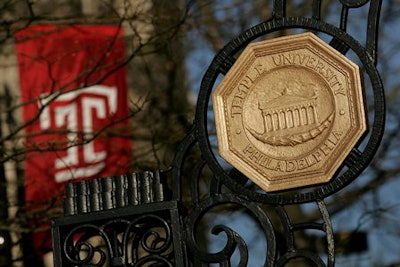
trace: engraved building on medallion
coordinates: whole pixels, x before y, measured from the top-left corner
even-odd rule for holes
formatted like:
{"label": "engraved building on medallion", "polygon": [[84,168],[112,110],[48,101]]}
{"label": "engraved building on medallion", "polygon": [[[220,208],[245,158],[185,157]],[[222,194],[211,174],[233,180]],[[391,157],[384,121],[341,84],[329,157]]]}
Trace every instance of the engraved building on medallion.
{"label": "engraved building on medallion", "polygon": [[[259,100],[258,107],[262,115],[263,130],[260,134],[253,129],[247,128],[255,138],[261,142],[273,145],[292,146],[311,140],[323,132],[332,121],[332,114],[321,123],[319,117],[318,110],[317,93],[313,90],[311,95],[304,94],[304,91],[299,91],[306,86],[295,81],[283,84],[282,95],[272,100]],[[312,88],[317,87],[313,84],[307,85]],[[291,136],[291,139],[285,139],[285,136]]]}
{"label": "engraved building on medallion", "polygon": [[311,32],[249,44],[213,93],[213,103],[220,156],[266,191],[276,191],[312,185],[329,181],[340,166],[351,149],[364,133],[366,126],[361,80],[358,66],[339,53]]}

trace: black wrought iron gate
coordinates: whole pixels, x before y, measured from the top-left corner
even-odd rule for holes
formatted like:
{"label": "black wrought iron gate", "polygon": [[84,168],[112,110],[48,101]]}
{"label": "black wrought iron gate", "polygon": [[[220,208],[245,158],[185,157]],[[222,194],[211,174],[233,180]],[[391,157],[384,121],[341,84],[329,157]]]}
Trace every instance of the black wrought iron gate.
{"label": "black wrought iron gate", "polygon": [[[292,17],[286,15],[286,0],[274,0],[272,18],[247,30],[231,41],[215,56],[203,78],[200,89],[193,128],[181,142],[170,170],[164,171],[151,171],[67,184],[64,216],[53,221],[53,235],[55,266],[213,266],[248,266],[249,255],[246,242],[241,236],[226,225],[217,225],[212,228],[212,234],[225,238],[225,246],[217,252],[210,252],[200,244],[202,219],[208,214],[217,212],[220,206],[243,210],[258,224],[267,244],[265,255],[256,255],[264,258],[264,266],[283,266],[297,258],[303,259],[312,266],[335,266],[335,244],[332,226],[324,199],[345,187],[360,175],[374,157],[383,134],[385,117],[384,89],[376,68],[377,60],[377,37],[381,0],[341,0],[341,16],[337,27],[321,19],[321,0],[310,1],[310,16]],[[214,127],[210,121],[211,94],[221,78],[226,75],[246,46],[262,38],[269,37],[287,29],[293,32],[312,32],[323,37],[330,46],[345,56],[350,50],[363,71],[365,84],[371,90],[372,116],[368,117],[369,133],[351,151],[329,182],[306,187],[268,193],[258,187],[245,175],[220,160],[215,149],[215,141],[210,129]],[[349,10],[369,4],[368,24],[366,41],[362,44],[346,32]],[[319,210],[319,218],[310,222],[297,222],[291,218],[288,208],[306,203],[315,203]],[[297,246],[297,232],[315,230],[324,244],[324,251],[308,250]],[[239,253],[236,262],[232,263],[233,253]],[[193,163],[193,155],[200,155],[198,162]],[[183,199],[183,190],[188,192],[189,199]],[[190,175],[185,170],[189,165]],[[183,189],[183,183],[189,185]]]}

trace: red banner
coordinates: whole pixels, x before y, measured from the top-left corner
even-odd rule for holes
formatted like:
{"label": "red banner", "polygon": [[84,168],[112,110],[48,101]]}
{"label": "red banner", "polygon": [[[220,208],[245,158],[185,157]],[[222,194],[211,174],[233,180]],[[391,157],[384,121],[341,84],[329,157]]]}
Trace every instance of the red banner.
{"label": "red banner", "polygon": [[52,198],[60,197],[64,190],[63,182],[73,179],[86,179],[124,173],[128,172],[130,164],[132,143],[127,135],[129,126],[128,121],[126,70],[124,63],[125,54],[121,28],[113,26],[71,26],[39,25],[26,28],[15,35],[17,57],[19,66],[20,84],[26,135],[25,146],[27,150],[25,164],[25,199],[27,203],[35,203],[48,204]]}

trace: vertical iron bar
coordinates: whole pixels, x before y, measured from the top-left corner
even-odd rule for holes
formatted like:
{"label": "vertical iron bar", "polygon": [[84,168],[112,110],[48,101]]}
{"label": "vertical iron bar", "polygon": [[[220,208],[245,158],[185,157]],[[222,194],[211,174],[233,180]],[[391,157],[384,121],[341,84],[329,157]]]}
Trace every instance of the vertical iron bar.
{"label": "vertical iron bar", "polygon": [[382,1],[383,0],[371,0],[369,12],[368,17],[367,30],[367,34],[366,47],[368,52],[371,56],[376,67],[377,63],[377,56],[378,34],[379,20]]}
{"label": "vertical iron bar", "polygon": [[315,0],[313,1],[312,10],[312,17],[317,20],[320,20],[321,18],[321,0]]}
{"label": "vertical iron bar", "polygon": [[[349,48],[347,45],[338,38],[336,37],[335,37],[331,40],[330,44],[331,46],[342,54],[344,55],[348,52]],[[344,5],[342,7],[340,21],[340,29],[344,31],[346,31],[347,27],[348,7]]]}
{"label": "vertical iron bar", "polygon": [[322,216],[323,219],[326,236],[327,241],[328,267],[333,267],[335,264],[335,244],[333,233],[332,224],[330,218],[329,211],[328,211],[324,201],[323,200],[319,200],[318,202],[317,200],[318,207]]}
{"label": "vertical iron bar", "polygon": [[273,7],[273,11],[272,16],[277,19],[282,18],[286,16],[286,7],[285,9],[286,1],[284,0],[274,0]]}
{"label": "vertical iron bar", "polygon": [[347,27],[348,8],[347,6],[343,5],[342,8],[340,22],[340,29],[343,29],[341,30],[346,31]]}

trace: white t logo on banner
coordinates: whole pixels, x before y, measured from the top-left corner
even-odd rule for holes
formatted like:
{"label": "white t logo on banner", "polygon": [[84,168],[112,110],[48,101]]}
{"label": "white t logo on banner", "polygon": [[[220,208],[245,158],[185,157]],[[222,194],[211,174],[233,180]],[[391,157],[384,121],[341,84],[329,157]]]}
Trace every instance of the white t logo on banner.
{"label": "white t logo on banner", "polygon": [[[54,116],[55,127],[59,127],[66,126],[68,133],[67,135],[68,143],[66,151],[67,155],[56,159],[55,162],[55,178],[56,182],[64,182],[74,178],[83,178],[92,176],[99,172],[105,167],[106,151],[95,151],[94,147],[94,143],[92,139],[94,131],[93,123],[94,119],[104,119],[117,112],[117,88],[101,85],[96,85],[86,88],[70,91],[60,95],[53,94],[41,99],[39,103],[43,110],[40,116],[40,125],[42,130],[51,129],[51,116]],[[79,132],[83,134],[85,140],[92,140],[83,145],[81,152],[76,144]],[[78,106],[81,106],[81,112],[78,111]],[[79,153],[84,154],[80,158]]]}

